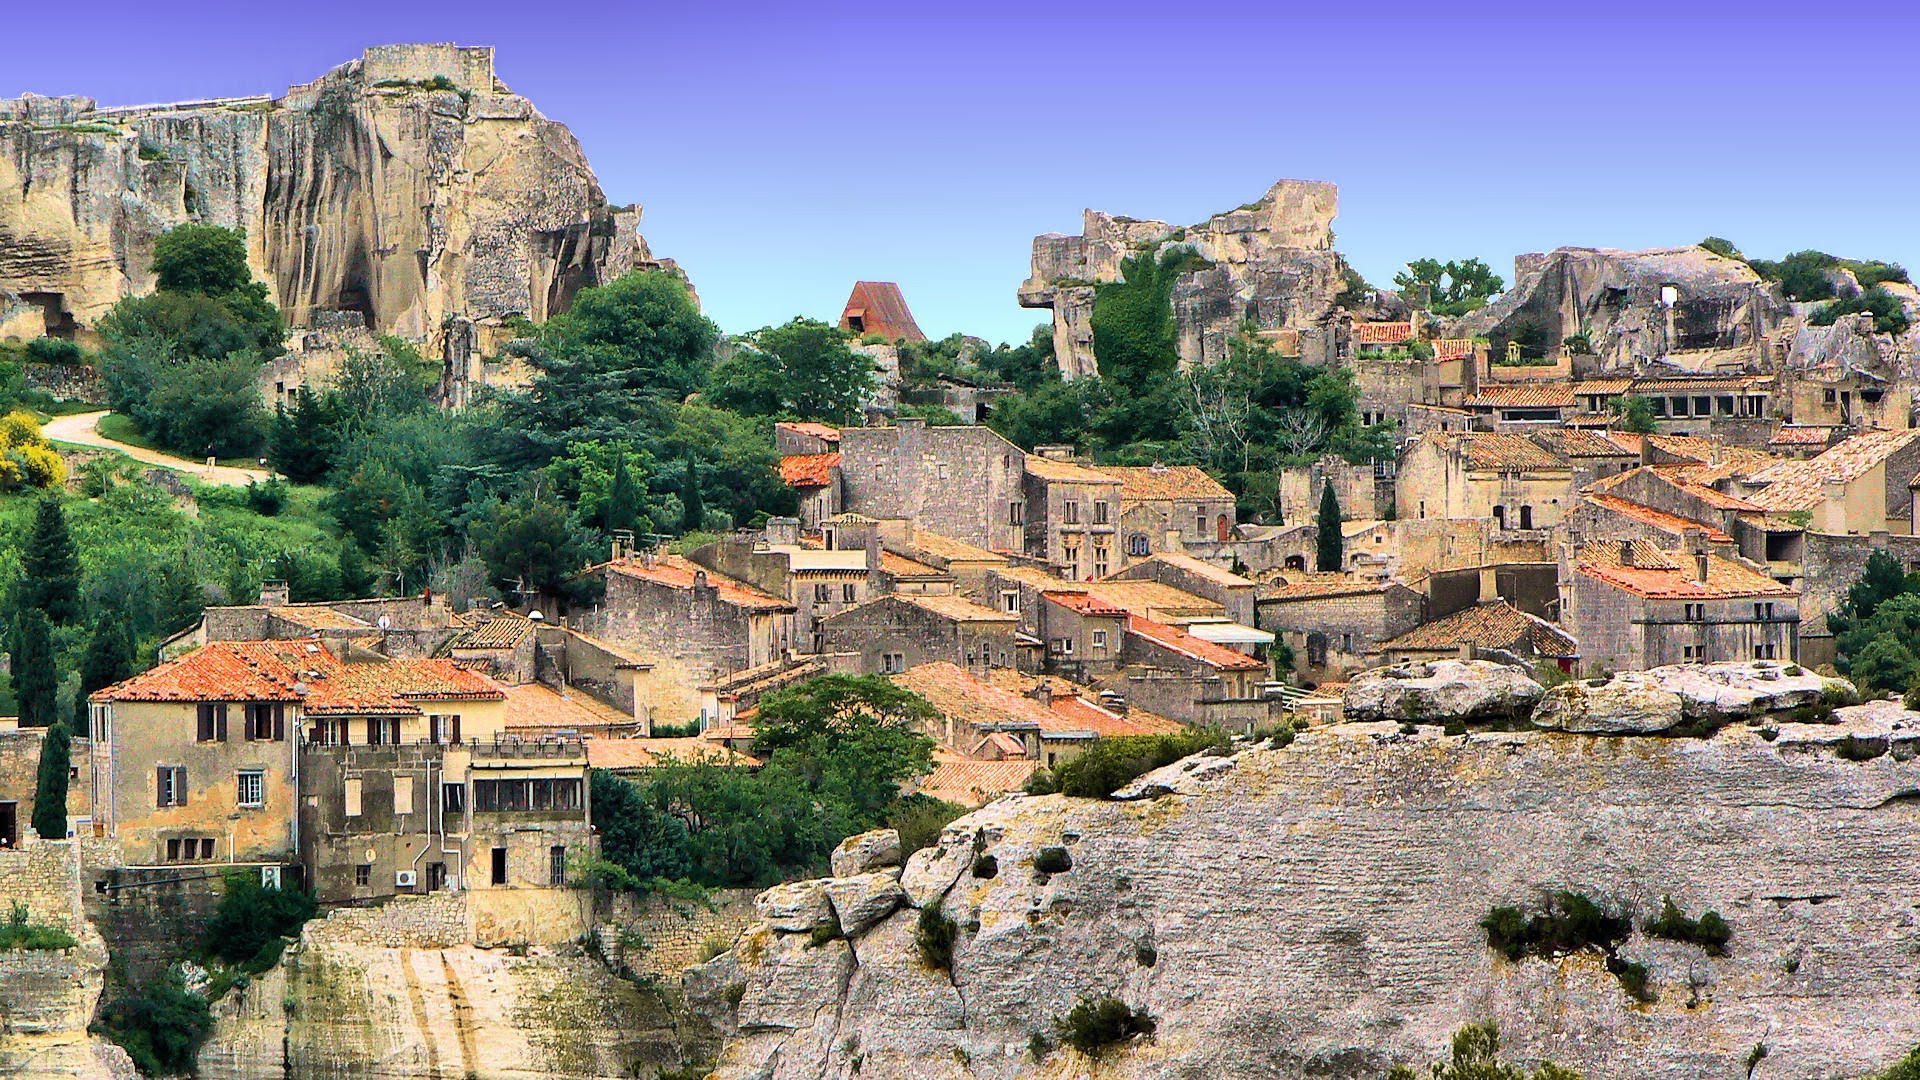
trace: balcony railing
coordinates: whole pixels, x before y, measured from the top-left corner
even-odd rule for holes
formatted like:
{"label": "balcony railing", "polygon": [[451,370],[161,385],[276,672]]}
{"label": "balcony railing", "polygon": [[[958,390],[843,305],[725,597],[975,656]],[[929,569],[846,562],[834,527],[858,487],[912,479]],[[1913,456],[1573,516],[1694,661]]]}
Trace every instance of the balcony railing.
{"label": "balcony railing", "polygon": [[557,733],[538,736],[522,736],[500,735],[490,740],[477,740],[468,744],[475,757],[522,758],[581,758],[586,756],[585,739],[577,733]]}

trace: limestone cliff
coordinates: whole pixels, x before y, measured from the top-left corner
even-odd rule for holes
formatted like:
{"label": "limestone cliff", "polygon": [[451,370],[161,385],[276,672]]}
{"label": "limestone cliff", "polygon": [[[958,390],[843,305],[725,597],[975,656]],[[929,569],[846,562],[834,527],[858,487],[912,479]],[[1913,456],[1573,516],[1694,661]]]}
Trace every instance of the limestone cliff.
{"label": "limestone cliff", "polygon": [[324,312],[357,312],[376,332],[435,339],[450,319],[489,320],[517,313],[537,321],[566,308],[576,291],[652,260],[636,229],[639,209],[610,206],[573,135],[495,78],[492,49],[433,45],[381,46],[286,95],[106,109],[79,97],[0,100],[0,336],[82,331],[121,297],[150,290],[153,240],[166,229],[189,220],[246,229],[251,263],[295,327],[311,326]]}
{"label": "limestone cliff", "polygon": [[[1557,733],[1402,734],[1395,724],[1352,724],[1307,732],[1289,747],[1190,759],[1153,775],[1133,802],[1011,797],[954,822],[936,846],[912,857],[901,879],[912,905],[940,904],[960,928],[950,976],[917,959],[914,906],[902,907],[854,939],[818,943],[765,922],[689,980],[689,992],[714,1004],[736,999],[738,1031],[716,1070],[721,1080],[874,1077],[1381,1077],[1391,1064],[1428,1061],[1463,1022],[1494,1019],[1517,1060],[1551,1058],[1596,1080],[1741,1077],[1756,1046],[1767,1047],[1754,1078],[1853,1078],[1885,1066],[1920,1041],[1920,927],[1910,869],[1920,854],[1920,767],[1907,740],[1868,761],[1845,760],[1809,725],[1729,727],[1710,739],[1581,736]],[[1494,904],[1527,904],[1560,887],[1628,903],[1643,921],[1667,893],[1691,913],[1717,908],[1733,926],[1730,956],[1634,932],[1620,955],[1646,964],[1657,1002],[1636,1004],[1594,956],[1508,962],[1490,950],[1477,923]],[[1096,1067],[1064,1048],[1034,1058],[1028,1043],[1085,996],[1114,995],[1158,1018],[1158,1035],[1114,1051]],[[1043,846],[1063,846],[1071,868],[1039,874],[1033,860]]]}
{"label": "limestone cliff", "polygon": [[1281,180],[1258,200],[1186,228],[1086,210],[1081,236],[1046,234],[1034,239],[1030,276],[1017,293],[1022,306],[1053,310],[1055,354],[1066,378],[1096,373],[1091,326],[1095,282],[1119,280],[1121,260],[1142,250],[1159,251],[1172,244],[1186,244],[1212,265],[1181,277],[1173,296],[1182,363],[1215,363],[1226,356],[1229,339],[1248,320],[1267,330],[1310,327],[1329,313],[1344,284],[1345,264],[1333,248],[1332,222],[1338,210],[1337,188],[1326,182]]}

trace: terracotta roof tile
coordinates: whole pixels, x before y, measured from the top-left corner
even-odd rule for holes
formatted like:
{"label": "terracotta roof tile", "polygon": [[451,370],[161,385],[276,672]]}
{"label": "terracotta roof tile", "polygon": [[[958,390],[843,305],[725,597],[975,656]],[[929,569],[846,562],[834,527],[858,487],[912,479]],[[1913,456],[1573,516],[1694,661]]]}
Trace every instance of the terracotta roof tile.
{"label": "terracotta roof tile", "polygon": [[1026,457],[1025,466],[1026,473],[1048,481],[1096,484],[1116,484],[1118,480],[1104,472],[1076,462],[1048,458],[1030,454]]}
{"label": "terracotta roof tile", "polygon": [[510,728],[570,729],[574,730],[632,726],[639,723],[636,717],[590,697],[576,690],[564,694],[542,684],[530,683],[505,687],[507,703],[504,726]]}
{"label": "terracotta roof tile", "polygon": [[500,611],[485,617],[449,643],[453,649],[502,649],[517,647],[534,629],[535,625],[530,619],[510,611]]}
{"label": "terracotta roof tile", "polygon": [[1452,649],[1462,643],[1497,649],[1513,650],[1524,644],[1541,655],[1559,658],[1578,656],[1577,644],[1572,637],[1555,625],[1521,611],[1503,600],[1473,606],[1417,627],[1382,644],[1383,649],[1432,651]]}
{"label": "terracotta roof tile", "polygon": [[1447,360],[1463,358],[1474,354],[1476,343],[1472,338],[1441,338],[1432,342],[1437,360]]}
{"label": "terracotta roof tile", "polygon": [[1104,617],[1118,617],[1128,614],[1125,609],[1081,591],[1054,590],[1042,593],[1046,600],[1084,615]]}
{"label": "terracotta roof tile", "polygon": [[839,428],[822,423],[801,421],[783,421],[776,424],[776,428],[786,430],[798,434],[817,438],[827,442],[838,444],[842,435]]}
{"label": "terracotta roof tile", "polygon": [[892,599],[914,606],[952,620],[970,622],[1014,623],[1017,618],[1012,614],[1003,612],[958,595],[931,595],[900,593],[892,595]]}
{"label": "terracotta roof tile", "polygon": [[1634,394],[1664,394],[1669,395],[1722,393],[1734,391],[1769,390],[1774,382],[1772,376],[1705,376],[1681,378],[1636,378],[1631,385]]}
{"label": "terracotta roof tile", "polygon": [[1234,495],[1202,468],[1190,465],[1162,466],[1138,467],[1102,467],[1100,471],[1119,480],[1122,485],[1122,500],[1127,501],[1164,501],[1180,499],[1232,500]]}
{"label": "terracotta roof tile", "polygon": [[1687,530],[1697,529],[1705,532],[1709,540],[1718,543],[1732,543],[1734,538],[1719,528],[1611,495],[1601,494],[1589,494],[1584,497],[1586,501],[1607,510],[1673,534],[1677,538],[1684,535]]}
{"label": "terracotta roof tile", "polygon": [[704,761],[715,764],[751,768],[763,764],[760,760],[742,752],[731,749],[722,743],[695,736],[678,738],[590,738],[585,741],[589,766],[614,771],[626,771],[653,768],[674,761],[685,763]]}
{"label": "terracotta roof tile", "polygon": [[932,566],[893,552],[882,550],[880,560],[880,569],[895,577],[924,577],[945,576],[946,572]]}
{"label": "terracotta roof tile", "polygon": [[1251,588],[1256,584],[1252,579],[1233,573],[1214,564],[1182,552],[1164,552],[1155,554],[1145,561],[1156,562],[1177,568],[1196,577],[1230,588]]}
{"label": "terracotta roof tile", "polygon": [[970,759],[950,751],[937,751],[934,770],[916,784],[916,792],[944,801],[970,807],[983,805],[1006,794],[1022,790],[1039,765],[1031,759],[988,761]]}
{"label": "terracotta roof tile", "polygon": [[1564,460],[1525,436],[1511,433],[1465,432],[1431,432],[1422,437],[1443,449],[1461,455],[1469,469],[1566,471],[1569,467]]}
{"label": "terracotta roof tile", "polygon": [[1487,408],[1516,407],[1543,408],[1570,408],[1575,402],[1572,385],[1564,382],[1550,383],[1510,385],[1483,385],[1478,393],[1466,399],[1465,404],[1471,407]]}
{"label": "terracotta roof tile", "polygon": [[1182,630],[1136,615],[1128,615],[1128,632],[1170,650],[1218,669],[1244,671],[1266,669],[1266,664],[1261,660],[1194,636]]}
{"label": "terracotta roof tile", "polygon": [[1633,381],[1631,378],[1602,378],[1596,379],[1578,380],[1573,383],[1573,391],[1576,396],[1607,396],[1625,394],[1631,389]]}
{"label": "terracotta roof tile", "polygon": [[1087,584],[1087,593],[1118,608],[1166,622],[1171,618],[1216,617],[1225,616],[1225,608],[1222,603],[1153,580],[1109,579]]}
{"label": "terracotta roof tile", "polygon": [[1391,322],[1377,323],[1357,322],[1352,325],[1352,340],[1357,345],[1390,345],[1402,343],[1413,337],[1413,330],[1410,322]]}
{"label": "terracotta roof tile", "polygon": [[[1582,548],[1578,563],[1579,572],[1641,597],[1659,599],[1729,599],[1745,597],[1790,597],[1797,594],[1794,589],[1732,560],[1709,554],[1706,580],[1701,582],[1692,556],[1677,553],[1655,552],[1657,559],[1642,554],[1647,546],[1635,541],[1634,566],[1622,565],[1617,544],[1594,543]],[[1650,562],[1665,563],[1653,566],[1637,565]]]}
{"label": "terracotta roof tile", "polygon": [[1390,583],[1339,573],[1311,573],[1294,571],[1271,575],[1257,586],[1256,597],[1258,601],[1301,601],[1344,596],[1387,592]]}
{"label": "terracotta roof tile", "polygon": [[828,486],[832,481],[832,470],[840,465],[842,456],[839,452],[818,454],[788,455],[781,458],[779,469],[783,481],[790,487],[805,488]]}
{"label": "terracotta roof tile", "polygon": [[415,702],[439,700],[503,700],[504,688],[490,678],[445,660],[423,659],[342,662],[312,638],[259,642],[214,642],[94,694],[92,700],[161,702],[256,701],[300,702],[304,712],[313,715],[417,715],[421,711]]}
{"label": "terracotta roof tile", "polygon": [[917,324],[898,285],[892,282],[859,281],[854,285],[844,309],[839,325],[843,329],[851,329],[852,318],[858,317],[861,321],[860,333],[880,333],[888,339],[926,340],[924,333]]}
{"label": "terracotta roof tile", "polygon": [[793,605],[769,595],[749,585],[701,567],[680,556],[667,555],[655,557],[650,567],[643,558],[635,557],[608,562],[596,568],[677,590],[693,590],[697,575],[704,575],[708,585],[716,590],[720,600],[735,606],[756,611],[791,611]]}
{"label": "terracotta roof tile", "polygon": [[1628,450],[1599,431],[1581,428],[1558,428],[1537,433],[1535,437],[1563,456],[1574,458],[1601,458],[1634,457],[1637,452]]}
{"label": "terracotta roof tile", "polygon": [[1746,479],[1751,483],[1767,485],[1748,498],[1752,503],[1771,511],[1791,511],[1813,508],[1825,501],[1824,484],[1831,479],[1849,483],[1875,468],[1920,437],[1920,430],[1869,432],[1854,436],[1812,458],[1801,461],[1783,461],[1751,473]]}

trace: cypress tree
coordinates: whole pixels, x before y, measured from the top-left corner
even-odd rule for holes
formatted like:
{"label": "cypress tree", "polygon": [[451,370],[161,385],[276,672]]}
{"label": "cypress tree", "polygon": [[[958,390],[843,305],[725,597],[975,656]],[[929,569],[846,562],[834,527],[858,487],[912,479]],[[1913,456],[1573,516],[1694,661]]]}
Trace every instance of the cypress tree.
{"label": "cypress tree", "polygon": [[277,405],[270,443],[271,461],[276,469],[296,483],[313,483],[322,480],[330,469],[334,443],[333,412],[329,401],[304,390],[297,394],[292,410]]}
{"label": "cypress tree", "polygon": [[1341,512],[1337,496],[1329,480],[1324,486],[1317,517],[1317,570],[1324,572],[1337,572],[1343,569],[1344,555],[1344,541],[1341,524]]}
{"label": "cypress tree", "polygon": [[89,695],[132,676],[134,672],[133,646],[124,624],[118,620],[103,616],[95,623],[80,669],[80,680],[73,711],[73,728],[83,736],[90,735]]}
{"label": "cypress tree", "polygon": [[619,450],[604,516],[605,523],[610,532],[623,531],[638,534],[638,494],[627,463],[627,455],[623,447]]}
{"label": "cypress tree", "polygon": [[56,723],[48,729],[42,743],[31,824],[41,839],[67,839],[67,818],[66,809],[71,759],[69,731],[64,723]]}
{"label": "cypress tree", "polygon": [[688,457],[684,461],[684,472],[680,492],[683,513],[681,525],[683,533],[696,531],[702,528],[705,518],[704,508],[699,483],[697,468],[692,458]]}
{"label": "cypress tree", "polygon": [[32,529],[22,556],[22,578],[19,586],[18,607],[40,609],[53,624],[64,624],[76,617],[79,610],[79,571],[76,553],[62,508],[56,496],[49,495],[40,499]]}
{"label": "cypress tree", "polygon": [[19,721],[22,727],[47,727],[57,722],[57,690],[59,677],[55,665],[48,619],[39,608],[27,608],[16,617],[11,646],[12,679],[18,706]]}

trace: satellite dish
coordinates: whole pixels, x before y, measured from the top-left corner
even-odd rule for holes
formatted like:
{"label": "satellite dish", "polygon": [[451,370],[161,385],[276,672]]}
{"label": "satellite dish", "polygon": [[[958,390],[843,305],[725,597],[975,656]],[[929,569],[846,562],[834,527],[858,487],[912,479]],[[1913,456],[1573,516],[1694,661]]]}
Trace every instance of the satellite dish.
{"label": "satellite dish", "polygon": [[377,623],[378,628],[384,631],[390,629],[390,616],[383,614],[378,617]]}
{"label": "satellite dish", "polygon": [[530,612],[528,616],[530,621],[543,621],[544,617],[541,611],[535,609]]}

